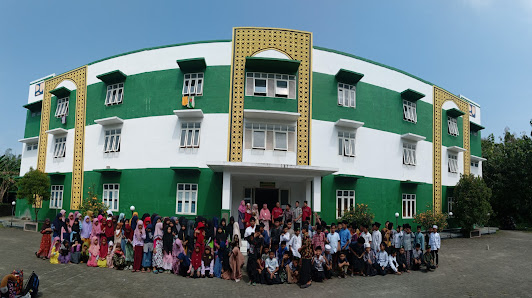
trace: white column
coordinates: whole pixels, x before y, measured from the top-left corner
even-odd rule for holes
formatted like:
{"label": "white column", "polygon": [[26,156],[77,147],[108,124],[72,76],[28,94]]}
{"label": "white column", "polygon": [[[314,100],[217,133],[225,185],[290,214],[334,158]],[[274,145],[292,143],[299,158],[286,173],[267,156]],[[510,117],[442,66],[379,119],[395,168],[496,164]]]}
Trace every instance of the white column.
{"label": "white column", "polygon": [[312,208],[314,212],[321,212],[321,176],[315,176],[313,180],[313,199]]}
{"label": "white column", "polygon": [[231,173],[227,172],[224,172],[223,175],[222,196],[222,209],[226,210],[230,210],[232,205],[232,193],[231,188],[232,190],[231,183]]}
{"label": "white column", "polygon": [[[312,181],[307,181],[306,182],[305,200],[305,202],[306,200],[311,208],[312,209],[313,209],[312,194]],[[301,207],[303,206],[303,202],[302,201],[300,205]]]}

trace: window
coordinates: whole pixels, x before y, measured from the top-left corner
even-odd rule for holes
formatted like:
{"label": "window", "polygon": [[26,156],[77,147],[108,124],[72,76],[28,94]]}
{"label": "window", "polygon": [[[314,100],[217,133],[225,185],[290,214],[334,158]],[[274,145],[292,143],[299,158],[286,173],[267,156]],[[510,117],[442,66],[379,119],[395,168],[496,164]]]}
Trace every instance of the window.
{"label": "window", "polygon": [[202,95],[203,91],[204,79],[204,74],[202,73],[192,73],[188,74],[185,74],[184,76],[183,93],[182,91],[183,96],[198,96]]}
{"label": "window", "polygon": [[403,119],[406,121],[414,123],[417,123],[417,119],[416,104],[417,103],[406,100],[403,100]]}
{"label": "window", "polygon": [[26,150],[28,151],[37,150],[38,148],[38,143],[29,143],[27,144],[26,145]]}
{"label": "window", "polygon": [[294,75],[266,73],[248,72],[246,75],[246,96],[258,96],[273,97],[295,99],[296,97],[296,76]]}
{"label": "window", "polygon": [[355,206],[355,191],[353,190],[337,190],[337,194],[336,198],[337,206],[336,204],[337,210],[337,218],[341,218],[344,214],[345,211],[349,211],[350,208]]}
{"label": "window", "polygon": [[64,116],[68,116],[68,112],[69,98],[67,97],[62,98],[58,99],[57,103],[56,114],[55,112],[55,117],[60,118]]}
{"label": "window", "polygon": [[266,150],[289,151],[294,151],[295,135],[295,126],[293,125],[270,124],[256,123],[246,123],[245,126],[246,129],[245,134],[245,149],[259,149]]}
{"label": "window", "polygon": [[104,203],[108,207],[110,211],[118,211],[119,205],[119,189],[120,185],[118,184],[104,184],[103,187],[103,205]]}
{"label": "window", "polygon": [[449,117],[448,118],[448,132],[450,135],[457,136],[459,135],[459,132],[457,124],[457,118]]}
{"label": "window", "polygon": [[341,155],[349,157],[354,157],[355,155],[355,132],[347,132],[339,131],[338,133],[339,155]]}
{"label": "window", "polygon": [[180,147],[183,148],[199,148],[200,128],[200,122],[184,122],[181,126],[181,132]]}
{"label": "window", "polygon": [[478,168],[479,166],[479,161],[471,161],[471,167],[473,167]]}
{"label": "window", "polygon": [[107,87],[107,93],[105,103],[105,105],[111,105],[118,104],[122,103],[123,99],[123,97],[124,83],[119,83],[115,84],[109,85]]}
{"label": "window", "polygon": [[62,209],[63,198],[63,194],[64,186],[62,185],[52,185],[51,188],[50,204],[49,208],[52,209]]}
{"label": "window", "polygon": [[478,131],[475,131],[471,130],[471,135],[476,136],[478,136]]}
{"label": "window", "polygon": [[453,197],[448,197],[448,212],[452,212],[453,210]]}
{"label": "window", "polygon": [[31,113],[31,117],[33,117],[41,115],[41,111],[36,111],[38,112],[33,112]]}
{"label": "window", "polygon": [[346,107],[351,107],[355,108],[356,106],[356,88],[354,85],[350,85],[341,83],[338,83],[338,105]]}
{"label": "window", "polygon": [[414,144],[404,142],[403,145],[403,164],[408,165],[416,165],[416,145]]}
{"label": "window", "polygon": [[66,136],[64,137],[55,137],[54,152],[54,158],[61,158],[65,157],[66,145]]}
{"label": "window", "polygon": [[405,219],[411,218],[415,215],[416,207],[416,195],[414,194],[403,194],[402,197],[402,218]]}
{"label": "window", "polygon": [[121,129],[112,129],[110,130],[106,130],[105,133],[104,151],[105,153],[116,152],[120,152],[121,131]]}
{"label": "window", "polygon": [[448,172],[453,173],[457,173],[458,171],[458,160],[457,155],[452,154],[448,154]]}
{"label": "window", "polygon": [[177,186],[176,212],[176,214],[188,214],[195,215],[197,212],[197,194],[198,184],[190,184],[178,183]]}

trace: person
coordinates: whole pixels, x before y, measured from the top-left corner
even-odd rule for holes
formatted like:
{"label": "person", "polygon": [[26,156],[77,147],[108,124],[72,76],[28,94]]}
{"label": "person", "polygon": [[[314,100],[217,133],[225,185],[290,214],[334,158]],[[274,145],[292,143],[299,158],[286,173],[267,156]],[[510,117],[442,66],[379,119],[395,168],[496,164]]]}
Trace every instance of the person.
{"label": "person", "polygon": [[432,229],[432,233],[430,233],[429,244],[431,248],[431,252],[434,258],[435,262],[435,266],[438,267],[439,259],[438,253],[440,249],[441,245],[441,238],[439,233],[438,232],[438,227],[437,225],[433,225]]}
{"label": "person", "polygon": [[[151,272],[154,241],[154,225],[150,223],[152,222],[150,218],[146,218],[145,221],[145,225],[146,237],[144,240],[143,250],[142,267],[141,272]],[[118,224],[117,227],[118,229]]]}
{"label": "person", "polygon": [[46,218],[40,232],[42,234],[41,241],[39,249],[35,254],[37,258],[45,259],[48,258],[52,245],[51,242],[51,235],[53,231],[51,227],[50,219]]}
{"label": "person", "polygon": [[325,259],[322,255],[322,248],[319,246],[317,246],[312,261],[313,268],[312,269],[312,280],[318,282],[322,282],[325,278],[324,268],[326,261]]}
{"label": "person", "polygon": [[302,210],[300,206],[299,205],[299,201],[297,201],[295,202],[295,206],[293,209],[293,216],[294,228],[299,227],[297,228],[301,229],[302,215]]}
{"label": "person", "polygon": [[229,219],[229,223],[226,228],[225,230],[227,237],[228,241],[232,241],[231,240],[233,237],[234,233],[233,233],[235,225],[238,226],[238,224],[234,222],[236,221],[232,215]]}
{"label": "person", "polygon": [[104,228],[104,232],[105,236],[107,239],[107,243],[113,241],[114,237],[114,232],[115,228],[113,226],[112,218],[110,217],[108,218],[107,218],[105,227]]}
{"label": "person", "polygon": [[99,241],[99,239],[101,234],[101,228],[100,223],[97,218],[94,218],[93,221],[90,237],[97,237]]}
{"label": "person", "polygon": [[362,233],[359,235],[364,238],[365,242],[363,243],[370,243],[371,246],[372,240],[372,235],[373,234],[369,233],[369,226],[366,224],[362,225],[361,224],[362,229]]}
{"label": "person", "polygon": [[[402,243],[402,247],[404,251],[405,262],[407,266],[408,271],[409,270],[412,262],[412,251],[414,248],[415,237],[411,230],[410,224],[406,224],[405,226],[405,230],[403,234]],[[401,257],[401,253],[399,256]]]}
{"label": "person", "polygon": [[54,236],[53,245],[50,254],[49,258],[51,264],[59,264],[59,258],[61,243],[60,238],[61,237],[57,236],[55,238]]}
{"label": "person", "polygon": [[126,263],[126,269],[131,270],[132,270],[133,266],[134,256],[134,251],[132,243],[133,243],[133,236],[134,232],[131,225],[130,224],[130,220],[128,219],[129,220],[125,220],[124,231],[123,229],[124,237],[122,243],[122,250],[124,251]]}
{"label": "person", "polygon": [[279,267],[279,263],[277,259],[275,256],[273,251],[269,251],[269,256],[266,260],[265,263],[264,278],[266,282],[267,285],[278,284],[280,284],[280,281],[278,273]]}
{"label": "person", "polygon": [[279,219],[274,219],[274,225],[272,229],[270,230],[271,246],[271,250],[276,251],[278,248],[280,241],[280,236],[282,232],[282,227],[281,229]]}
{"label": "person", "polygon": [[301,256],[299,250],[300,249],[302,245],[302,241],[299,227],[296,227],[294,233],[291,238],[288,246],[289,246],[291,252],[293,256],[297,258],[301,258]]}
{"label": "person", "polygon": [[302,245],[299,251],[301,255],[302,259],[300,271],[299,284],[301,288],[307,288],[311,286],[312,278],[311,279],[312,269],[312,259],[314,254],[312,247],[312,242],[308,234],[308,226],[303,226],[302,230],[303,234],[302,239]]}
{"label": "person", "polygon": [[192,254],[191,261],[191,269],[189,275],[190,277],[195,278],[200,278],[201,276],[201,266],[202,258],[201,245],[198,243],[196,243],[195,248]]}
{"label": "person", "polygon": [[136,225],[136,227],[134,231],[133,240],[134,255],[133,258],[134,259],[133,268],[132,272],[140,272],[142,265],[143,250],[144,244],[144,240],[146,237],[146,235],[144,227],[142,220],[137,220]]}
{"label": "person", "polygon": [[419,224],[417,227],[417,232],[415,233],[414,240],[415,245],[419,244],[420,245],[420,249],[422,252],[425,247],[424,235],[423,234],[421,231],[421,227]]}
{"label": "person", "polygon": [[403,235],[402,226],[400,225],[399,224],[393,237],[394,246],[397,251],[402,245],[402,241]]}
{"label": "person", "polygon": [[231,251],[229,257],[229,263],[231,268],[230,279],[235,280],[235,282],[239,282],[242,277],[242,275],[241,270],[244,263],[244,258],[241,252],[240,251],[240,239],[237,234],[233,237],[233,241],[231,244]]}
{"label": "person", "polygon": [[[386,247],[388,248],[392,246],[392,233],[388,228],[384,228],[383,231],[383,238],[382,242],[385,243]],[[390,225],[389,223],[388,227]]]}
{"label": "person", "polygon": [[281,259],[284,253],[289,251],[287,245],[286,246],[286,241],[282,241],[280,246],[278,250],[277,250],[275,254],[277,259]]}
{"label": "person", "polygon": [[364,237],[359,237],[356,242],[352,242],[350,246],[350,250],[352,255],[352,259],[351,262],[353,270],[352,276],[354,275],[358,275],[362,276],[363,274],[364,264],[364,260],[363,258],[365,250],[364,246],[366,242]]}
{"label": "person", "polygon": [[192,270],[191,261],[189,257],[184,253],[183,252],[178,255],[179,263],[179,271],[178,269],[179,275],[180,275],[184,277],[188,277]]}
{"label": "person", "polygon": [[292,221],[289,221],[285,223],[288,229],[289,230],[287,230],[290,235],[293,235],[294,234],[294,230]]}
{"label": "person", "polygon": [[401,247],[397,256],[398,269],[401,273],[402,272],[410,273],[409,268],[410,268],[404,247]]}
{"label": "person", "polygon": [[380,231],[379,231],[381,224],[377,222],[375,222],[372,227],[372,231],[373,229],[371,240],[372,240],[370,246],[374,251],[374,252],[378,252],[379,248],[380,248],[380,244],[382,241],[382,235]]}
{"label": "person", "polygon": [[250,235],[255,233],[256,225],[256,219],[253,217],[252,216],[249,220],[249,225],[246,229],[244,235],[244,239],[247,239]]}
{"label": "person", "polygon": [[243,219],[244,225],[244,229],[250,226],[250,220],[252,216],[253,218],[252,213],[251,205],[252,204],[248,203],[246,205],[246,211],[244,215],[244,221]]}
{"label": "person", "polygon": [[291,263],[287,266],[286,270],[287,274],[287,282],[290,284],[296,284],[298,283],[299,273],[299,266],[300,260],[298,257],[294,257],[294,258]]}
{"label": "person", "polygon": [[69,241],[65,239],[62,243],[60,247],[60,251],[59,255],[58,260],[61,264],[66,264],[70,262],[70,243]]}
{"label": "person", "polygon": [[162,243],[163,241],[163,259],[161,268],[168,273],[170,273],[170,271],[173,267],[173,258],[172,254],[173,252],[173,248],[174,238],[172,230],[172,226],[168,225],[164,233]]}
{"label": "person", "polygon": [[[245,224],[245,220],[246,208],[246,204],[244,200],[242,200],[238,208],[238,228],[240,232],[240,235],[244,234]],[[230,236],[233,237],[233,235]]]}
{"label": "person", "polygon": [[287,204],[285,209],[283,212],[282,217],[283,217],[282,221],[285,225],[289,222],[292,222],[293,218],[293,212],[291,209],[291,205],[289,204]]}
{"label": "person", "polygon": [[108,268],[114,268],[113,263],[113,257],[115,250],[114,243],[115,242],[112,241],[108,242],[108,253],[106,257],[107,267]]}
{"label": "person", "polygon": [[302,217],[303,221],[308,221],[309,224],[311,219],[312,214],[312,210],[311,209],[308,205],[308,202],[306,201],[304,201],[304,204],[302,210]]}
{"label": "person", "polygon": [[78,239],[75,239],[73,244],[71,248],[71,252],[70,261],[75,264],[79,264],[80,263],[81,251],[82,248],[80,243]]}
{"label": "person", "polygon": [[401,275],[401,273],[399,270],[399,265],[396,258],[397,253],[397,249],[393,249],[391,254],[388,258],[388,270],[392,273],[399,275]]}
{"label": "person", "polygon": [[99,245],[98,237],[92,235],[91,239],[91,243],[89,249],[89,255],[90,255],[89,259],[87,263],[87,266],[92,267],[97,267],[98,265],[97,263],[99,255],[100,248]]}
{"label": "person", "polygon": [[92,230],[92,226],[90,216],[88,215],[86,215],[81,223],[81,230],[80,234],[81,238],[84,243],[90,244],[90,238]]}
{"label": "person", "polygon": [[424,238],[425,246],[425,250],[427,246],[430,245],[430,236],[432,233],[432,227],[429,227],[427,233],[425,235],[425,240]]}
{"label": "person", "polygon": [[248,242],[248,248],[247,253],[248,257],[247,264],[247,271],[250,281],[250,285],[253,285],[260,281],[259,274],[259,270],[257,260],[257,256],[261,250],[261,242],[258,241],[258,237],[260,236],[260,230],[250,234],[246,239]]}
{"label": "person", "polygon": [[62,219],[62,213],[60,213],[56,215],[56,217],[52,223],[51,227],[53,231],[52,237],[55,239],[55,237],[62,237],[62,233],[61,233],[64,223]]}
{"label": "person", "polygon": [[436,269],[436,267],[434,263],[434,256],[431,251],[431,245],[428,245],[424,254],[423,255],[423,263],[425,264],[427,272],[429,272],[432,270]]}
{"label": "person", "polygon": [[[287,243],[289,242],[291,238],[290,235],[291,235],[288,231],[288,226],[285,224],[283,227],[282,232],[280,236],[280,242],[284,242]],[[279,259],[282,256],[278,256]]]}
{"label": "person", "polygon": [[252,207],[251,212],[251,216],[255,218],[256,220],[259,216],[259,213],[258,204],[253,204]]}
{"label": "person", "polygon": [[[367,276],[375,276],[376,274],[376,270],[374,267],[374,265],[376,261],[376,251],[372,249],[370,244],[365,242],[364,247],[365,250],[363,258],[365,267],[364,268],[364,275]],[[379,245],[379,250],[377,250],[377,253],[380,249]]]}
{"label": "person", "polygon": [[214,257],[209,246],[206,246],[204,250],[203,256],[201,262],[201,277],[204,278],[206,277],[211,278],[214,276]]}
{"label": "person", "polygon": [[113,255],[112,258],[113,267],[118,270],[122,270],[124,269],[126,265],[125,258],[124,254],[121,248],[121,246],[117,245],[116,247]]}
{"label": "person", "polygon": [[386,272],[388,265],[389,260],[388,259],[388,254],[386,250],[386,244],[382,242],[379,251],[376,255],[376,259],[375,268],[376,269],[378,274],[384,276],[388,272]]}
{"label": "person", "polygon": [[312,237],[312,242],[314,250],[316,250],[318,246],[322,248],[324,247],[325,243],[326,237],[324,233],[322,233],[322,229],[321,225],[318,224],[316,227],[316,232]]}
{"label": "person", "polygon": [[325,280],[329,279],[332,277],[333,271],[333,264],[332,253],[332,248],[329,244],[325,244],[324,257],[326,261],[324,268],[325,278]]}
{"label": "person", "polygon": [[283,211],[280,205],[280,202],[276,202],[275,206],[272,211],[272,221],[278,220],[278,221],[282,223],[282,219]]}
{"label": "person", "polygon": [[80,263],[87,263],[90,257],[89,252],[89,246],[90,240],[89,243],[83,242],[81,250],[80,259]]}
{"label": "person", "polygon": [[264,224],[261,223],[259,226],[260,235],[262,236],[263,240],[263,245],[269,247],[271,242],[270,243],[271,239],[269,233],[265,228]]}
{"label": "person", "polygon": [[271,214],[267,206],[267,204],[263,204],[263,208],[260,211],[259,216],[259,220],[260,224],[264,225],[264,229],[269,232],[271,219],[272,218]]}
{"label": "person", "polygon": [[[158,274],[156,273],[161,273],[164,271],[162,267],[163,267],[163,256],[164,258],[163,251],[163,223],[158,221],[155,225],[154,236],[154,246],[152,259],[153,273]],[[191,249],[190,254],[193,253]]]}
{"label": "person", "polygon": [[346,276],[350,265],[345,253],[343,252],[339,252],[338,260],[337,261],[337,265],[338,277],[341,278],[345,278]]}
{"label": "person", "polygon": [[[180,264],[181,260],[179,259],[179,255],[185,252],[185,250],[182,242],[180,238],[176,238],[174,242],[173,247],[172,256],[174,260],[173,263],[173,273],[177,275],[181,273],[179,271],[180,269]],[[222,242],[221,246],[222,244],[225,248],[225,242]]]}
{"label": "person", "polygon": [[278,274],[279,272],[280,283],[287,283],[288,281],[288,276],[289,266],[291,262],[290,256],[290,252],[286,250],[279,261],[279,269]]}
{"label": "person", "polygon": [[339,233],[340,241],[340,251],[344,253],[347,258],[348,253],[351,236],[350,232],[347,227],[347,221],[343,221],[342,223],[338,223],[339,229],[340,229]]}
{"label": "person", "polygon": [[423,259],[423,253],[421,249],[421,245],[418,243],[416,243],[415,248],[415,249],[412,254],[413,263],[412,264],[412,269],[416,271],[419,270],[421,265],[422,265]]}
{"label": "person", "polygon": [[332,260],[333,268],[336,269],[338,257],[338,253],[339,253],[341,247],[339,234],[336,231],[336,224],[332,223],[330,227],[330,231],[327,235],[327,242],[331,247]]}
{"label": "person", "polygon": [[101,237],[100,244],[100,249],[99,251],[97,263],[98,267],[102,268],[106,268],[107,266],[107,257],[109,253],[109,246],[107,242],[107,238],[105,237]]}

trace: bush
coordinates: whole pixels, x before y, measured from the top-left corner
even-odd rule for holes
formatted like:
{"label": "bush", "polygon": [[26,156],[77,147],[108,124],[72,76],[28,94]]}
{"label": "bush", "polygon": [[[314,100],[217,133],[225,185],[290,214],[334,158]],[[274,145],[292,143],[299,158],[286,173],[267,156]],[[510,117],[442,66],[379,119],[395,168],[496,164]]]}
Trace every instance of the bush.
{"label": "bush", "polygon": [[351,223],[355,223],[358,225],[366,225],[370,226],[372,223],[375,216],[370,210],[367,204],[356,204],[356,207],[350,207],[350,209],[344,212],[344,214],[341,219],[342,221],[346,221],[351,224]]}
{"label": "bush", "polygon": [[472,231],[475,225],[485,225],[488,221],[491,213],[493,212],[489,201],[491,197],[491,191],[487,186],[481,177],[476,177],[473,175],[462,175],[454,190],[453,195],[454,200],[453,211],[455,217],[459,224],[465,231]]}
{"label": "bush", "polygon": [[442,230],[446,228],[448,224],[447,222],[448,214],[446,213],[436,213],[436,215],[430,205],[427,205],[427,210],[421,213],[415,214],[413,222],[418,224],[422,226],[426,230],[434,225],[438,225],[438,229]]}
{"label": "bush", "polygon": [[94,190],[95,190],[95,185],[92,185],[88,190],[88,197],[83,199],[82,203],[80,206],[80,211],[83,215],[87,215],[88,210],[93,212],[93,214],[98,214],[101,209],[104,213],[105,212],[109,209],[108,208],[98,196]]}

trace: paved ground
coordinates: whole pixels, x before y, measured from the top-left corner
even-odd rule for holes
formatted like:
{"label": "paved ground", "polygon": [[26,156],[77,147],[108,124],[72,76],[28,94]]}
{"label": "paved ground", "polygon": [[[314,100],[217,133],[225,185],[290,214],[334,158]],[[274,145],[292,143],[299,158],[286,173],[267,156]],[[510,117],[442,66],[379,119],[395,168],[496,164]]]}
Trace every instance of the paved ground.
{"label": "paved ground", "polygon": [[443,240],[440,256],[440,267],[434,272],[427,273],[415,272],[400,276],[357,277],[344,279],[335,279],[319,284],[315,283],[308,289],[300,289],[294,285],[279,285],[269,286],[259,285],[252,287],[243,282],[238,283],[217,279],[187,279],[169,274],[135,273],[99,268],[90,268],[85,265],[52,265],[48,262],[35,258],[34,253],[38,248],[40,241],[40,234],[9,228],[0,228],[0,275],[6,274],[17,267],[24,270],[26,279],[33,270],[41,277],[40,297],[62,296],[67,297],[129,297],[133,295],[139,297],[156,295],[162,297],[184,296],[205,297],[284,297],[288,295],[296,297],[347,297],[355,295],[424,297],[431,296],[484,296],[493,297],[506,296],[519,297],[532,296],[532,233],[508,231],[500,231],[496,234],[473,239],[464,238]]}

